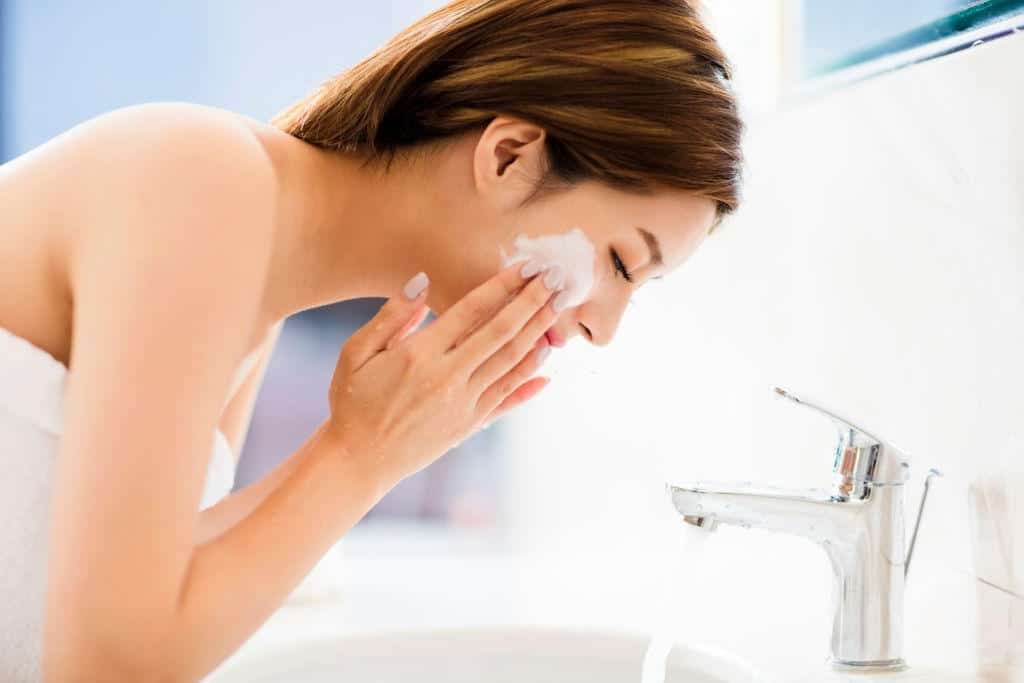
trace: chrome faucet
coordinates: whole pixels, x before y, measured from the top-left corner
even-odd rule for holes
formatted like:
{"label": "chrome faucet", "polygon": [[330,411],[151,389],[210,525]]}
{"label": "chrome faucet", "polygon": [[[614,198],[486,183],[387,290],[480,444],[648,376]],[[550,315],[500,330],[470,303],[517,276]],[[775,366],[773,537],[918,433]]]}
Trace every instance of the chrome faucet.
{"label": "chrome faucet", "polygon": [[909,458],[892,444],[877,437],[832,412],[774,386],[775,393],[832,419],[840,432],[834,458],[832,483],[829,490],[809,489],[792,490],[744,485],[721,485],[698,482],[687,485],[665,485],[671,501],[686,522],[712,532],[720,523],[800,535],[822,546],[830,559],[833,572],[833,601],[834,613],[830,661],[833,669],[851,671],[895,671],[907,668],[903,655],[903,603],[904,583],[932,476],[942,476],[937,470],[932,470],[926,480],[909,552],[905,552],[903,484],[909,477]]}

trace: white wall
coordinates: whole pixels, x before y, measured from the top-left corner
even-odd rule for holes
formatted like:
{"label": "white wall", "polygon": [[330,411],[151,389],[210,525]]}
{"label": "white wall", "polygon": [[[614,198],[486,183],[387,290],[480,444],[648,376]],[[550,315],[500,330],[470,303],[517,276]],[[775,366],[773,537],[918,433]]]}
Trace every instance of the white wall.
{"label": "white wall", "polygon": [[308,0],[292,4],[259,2],[186,0],[172,3],[126,3],[106,0],[84,3],[61,0],[1,0],[3,15],[0,55],[5,62],[0,94],[1,118],[5,158],[15,157],[78,123],[110,109],[145,101],[182,100],[224,107],[265,121],[328,77],[356,63],[406,25],[442,3],[432,0],[394,0],[384,3],[331,2],[327,0]]}

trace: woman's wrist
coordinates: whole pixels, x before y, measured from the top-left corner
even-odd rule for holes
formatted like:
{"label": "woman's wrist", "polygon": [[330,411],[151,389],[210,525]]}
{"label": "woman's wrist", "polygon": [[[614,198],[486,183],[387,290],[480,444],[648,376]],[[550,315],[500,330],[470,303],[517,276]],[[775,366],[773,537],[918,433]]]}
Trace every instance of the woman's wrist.
{"label": "woman's wrist", "polygon": [[318,449],[324,452],[329,459],[342,469],[341,476],[347,481],[355,483],[372,497],[373,504],[380,500],[390,489],[381,467],[376,466],[369,454],[351,444],[332,424],[327,418],[318,427],[314,437],[318,444]]}

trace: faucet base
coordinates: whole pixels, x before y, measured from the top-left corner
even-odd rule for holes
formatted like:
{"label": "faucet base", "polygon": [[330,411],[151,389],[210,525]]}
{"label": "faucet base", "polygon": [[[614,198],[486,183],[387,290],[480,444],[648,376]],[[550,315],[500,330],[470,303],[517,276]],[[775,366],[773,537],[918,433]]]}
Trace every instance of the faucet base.
{"label": "faucet base", "polygon": [[904,659],[900,658],[899,659],[859,662],[851,662],[840,660],[831,660],[831,668],[836,671],[853,672],[893,672],[905,670],[909,668]]}

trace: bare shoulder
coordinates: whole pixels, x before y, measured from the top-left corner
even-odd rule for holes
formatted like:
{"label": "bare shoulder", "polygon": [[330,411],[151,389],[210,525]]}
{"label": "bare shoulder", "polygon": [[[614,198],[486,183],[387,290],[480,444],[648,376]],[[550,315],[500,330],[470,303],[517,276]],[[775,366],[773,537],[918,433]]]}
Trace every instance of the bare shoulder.
{"label": "bare shoulder", "polygon": [[37,295],[31,305],[3,307],[0,316],[61,358],[70,356],[71,310],[84,281],[97,270],[123,265],[124,258],[139,265],[151,254],[193,281],[223,282],[230,276],[245,284],[243,295],[252,297],[258,290],[272,240],[280,184],[270,157],[247,117],[226,110],[183,102],[157,102],[119,108],[83,122],[0,167],[0,202],[6,251],[0,246],[0,260],[5,264],[0,287],[26,282]]}
{"label": "bare shoulder", "polygon": [[79,124],[5,165],[7,172],[28,192],[46,186],[45,198],[62,207],[52,217],[70,231],[78,234],[82,217],[102,217],[104,213],[160,194],[171,200],[187,196],[189,192],[202,192],[204,200],[216,200],[217,192],[223,193],[225,202],[246,194],[255,208],[267,208],[275,197],[276,178],[273,163],[244,116],[209,106],[180,102],[157,102],[124,107],[100,115]]}
{"label": "bare shoulder", "polygon": [[249,148],[253,151],[260,151],[258,140],[251,132],[248,118],[240,114],[220,108],[195,103],[167,101],[146,103],[122,107],[97,116],[74,127],[60,137],[67,136],[71,139],[81,139],[83,144],[115,150],[119,147],[132,147],[131,143],[153,145],[164,143],[185,153],[206,150],[207,145]]}
{"label": "bare shoulder", "polygon": [[[64,187],[66,200],[77,210],[66,219],[73,227],[67,269],[74,321],[71,360],[99,367],[101,351],[124,345],[117,339],[148,340],[144,345],[169,366],[180,345],[195,346],[211,364],[203,375],[216,383],[199,389],[198,394],[222,397],[226,390],[217,379],[223,371],[232,371],[259,331],[262,299],[273,246],[279,185],[272,161],[245,118],[230,111],[190,103],[164,102],[125,107],[91,119],[51,142],[64,145],[59,161],[68,167],[56,176],[75,179],[74,187]],[[192,352],[177,360],[200,363]]]}
{"label": "bare shoulder", "polygon": [[[212,174],[229,170],[223,180],[267,182],[272,181],[273,169],[270,158],[252,127],[253,121],[247,117],[224,109],[184,102],[154,102],[119,108],[84,121],[3,166],[5,179],[31,176],[43,170],[51,180],[65,181],[69,174],[90,187],[100,187],[119,178],[119,174],[162,167],[181,172]],[[62,185],[55,189],[66,199],[72,194],[74,187]]]}
{"label": "bare shoulder", "polygon": [[272,244],[279,184],[271,158],[243,117],[227,111],[201,105],[168,102],[138,105],[115,110],[68,131],[64,159],[72,168],[77,185],[68,191],[69,203],[79,209],[68,220],[77,222],[78,233],[70,238],[69,278],[72,282],[88,264],[131,255],[148,246],[181,267],[189,277],[221,282],[233,276],[257,287]]}
{"label": "bare shoulder", "polygon": [[[132,200],[130,194],[110,195],[109,191],[174,193],[176,188],[201,192],[210,187],[226,193],[226,200],[244,194],[259,207],[265,207],[267,200],[273,199],[276,180],[273,164],[259,138],[241,115],[217,108],[182,102],[159,102],[131,106],[111,111],[79,125],[64,134],[68,163],[78,164],[78,172],[87,164],[91,171],[88,178],[81,178],[93,189],[106,190],[105,201],[109,203],[111,199]],[[215,193],[205,192],[204,199],[216,199]]]}

